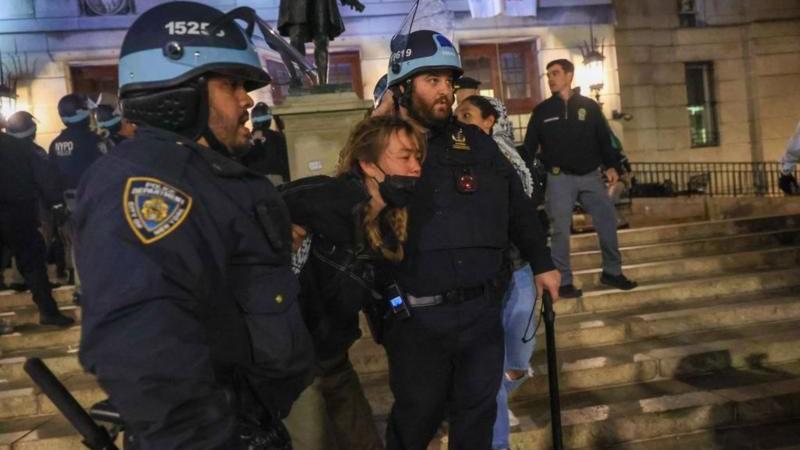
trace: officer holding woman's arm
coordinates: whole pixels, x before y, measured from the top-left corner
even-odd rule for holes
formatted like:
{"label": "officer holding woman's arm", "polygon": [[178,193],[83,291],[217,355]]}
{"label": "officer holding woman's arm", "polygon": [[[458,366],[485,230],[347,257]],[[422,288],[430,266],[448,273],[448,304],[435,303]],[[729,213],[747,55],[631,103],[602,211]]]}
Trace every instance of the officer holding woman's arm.
{"label": "officer holding woman's arm", "polygon": [[428,135],[428,151],[414,197],[409,204],[408,240],[403,261],[391,271],[411,315],[397,314],[387,319],[384,341],[389,360],[390,384],[395,400],[387,426],[387,449],[425,450],[444,417],[449,420],[449,448],[485,450],[491,448],[497,396],[503,370],[503,329],[501,319],[502,300],[511,274],[504,254],[511,240],[532,266],[538,293],[547,290],[557,299],[559,281],[534,207],[509,161],[500,153],[494,140],[476,127],[455,122],[451,117],[454,79],[462,74],[460,59],[452,43],[443,34],[428,30],[419,30],[392,40],[388,82],[401,115]]}
{"label": "officer holding woman's arm", "polygon": [[192,2],[169,2],[145,12],[130,27],[120,52],[120,96],[125,117],[138,125],[134,137],[120,143],[115,151],[96,161],[80,184],[75,219],[77,230],[77,260],[84,280],[83,315],[80,361],[97,379],[120,414],[137,449],[289,449],[290,441],[279,419],[287,414],[295,398],[310,383],[313,348],[296,299],[300,287],[291,270],[291,231],[288,211],[278,192],[267,180],[236,162],[233,157],[249,146],[250,131],[244,126],[253,103],[248,93],[271,82],[248,36],[233,20],[212,7]]}

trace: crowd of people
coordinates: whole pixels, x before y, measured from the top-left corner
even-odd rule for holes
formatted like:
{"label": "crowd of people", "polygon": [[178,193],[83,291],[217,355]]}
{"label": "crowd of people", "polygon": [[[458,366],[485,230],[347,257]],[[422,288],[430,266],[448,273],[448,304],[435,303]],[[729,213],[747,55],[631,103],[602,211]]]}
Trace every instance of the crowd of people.
{"label": "crowd of people", "polygon": [[[46,152],[35,144],[36,120],[22,111],[9,118],[0,137],[0,242],[8,246],[33,295],[43,325],[70,326],[75,320],[60,313],[51,293],[46,266],[47,245],[60,238],[82,310],[80,361],[95,376],[124,420],[130,446],[140,449],[424,450],[445,422],[451,449],[507,449],[516,418],[507,405],[510,394],[535,373],[530,364],[535,345],[534,314],[538,297],[548,291],[554,299],[581,297],[570,267],[570,225],[576,201],[593,217],[603,256],[601,284],[628,291],[638,285],[623,274],[614,205],[608,193],[624,172],[624,160],[597,103],[573,90],[574,64],[562,58],[546,65],[551,96],[534,109],[521,151],[516,146],[506,107],[497,99],[480,95],[480,81],[464,76],[457,50],[442,33],[420,29],[391,42],[388,72],[376,85],[372,113],[351,130],[334,175],[291,180],[286,143],[267,104],[254,104],[249,92],[270,84],[248,33],[231,16],[199,3],[176,2],[159,5],[142,14],[129,28],[120,53],[120,105],[101,105],[92,111],[85,96],[68,94],[57,105],[65,128]],[[386,349],[393,402],[383,437],[348,352],[361,335],[360,313],[367,317],[372,338]],[[784,158],[781,188],[798,190],[792,174],[800,146],[791,147]],[[214,33],[175,35],[168,22],[215,24]]]}

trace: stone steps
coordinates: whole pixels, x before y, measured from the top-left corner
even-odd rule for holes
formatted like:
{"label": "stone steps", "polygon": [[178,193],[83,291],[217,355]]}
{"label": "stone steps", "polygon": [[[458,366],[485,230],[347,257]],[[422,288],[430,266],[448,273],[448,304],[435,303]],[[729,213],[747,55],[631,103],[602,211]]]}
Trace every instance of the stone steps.
{"label": "stone steps", "polygon": [[[585,314],[557,317],[556,328],[556,342],[559,349],[610,344],[695,331],[730,327],[779,320],[800,319],[800,294],[785,290],[742,295],[730,298],[726,297],[715,297],[700,299],[690,305],[645,307],[637,310],[614,311],[607,313]],[[545,346],[544,325],[540,323],[537,335],[537,346]]]}
{"label": "stone steps", "polygon": [[[800,244],[800,228],[773,231],[768,231],[731,236],[726,236],[676,242],[620,247],[623,264],[635,264],[690,257],[714,255],[727,253],[763,249],[778,246],[788,246]],[[574,271],[598,268],[602,263],[602,258],[599,250],[571,252],[571,265]]]}
{"label": "stone steps", "polygon": [[[57,410],[47,397],[29,379],[0,384],[0,419],[17,418],[50,414],[55,414]],[[88,374],[80,373],[59,376],[60,380],[81,405],[86,408],[101,400],[108,397],[98,385],[94,377]]]}
{"label": "stone steps", "polygon": [[[631,442],[604,448],[611,450],[673,450],[680,449],[703,450],[800,450],[800,418],[776,423],[729,427],[721,426],[692,433],[671,436],[649,440]],[[585,447],[579,450],[592,450],[598,447]]]}
{"label": "stone steps", "polygon": [[[761,269],[787,267],[794,265],[800,265],[800,245],[760,249],[733,253],[726,253],[708,256],[699,256],[645,263],[624,265],[623,269],[626,276],[640,283],[663,281],[680,278],[703,276],[714,276],[749,269]],[[575,284],[586,290],[599,289],[605,288],[600,282],[602,268],[594,268],[574,271]]]}
{"label": "stone steps", "polygon": [[[581,392],[590,396],[594,390],[618,386],[648,383],[699,375],[715,371],[746,368],[756,366],[786,364],[800,360],[800,320],[764,323],[745,327],[695,332],[611,345],[559,350],[558,355],[560,387],[562,394]],[[537,348],[533,360],[535,376],[523,384],[513,395],[514,401],[523,403],[547,398],[548,392],[546,354],[544,349]],[[370,402],[376,415],[386,415],[391,404],[391,393],[387,384],[385,371],[361,374]]]}
{"label": "stone steps", "polygon": [[[672,333],[670,326],[678,326],[682,330],[701,329],[710,327],[731,326],[748,323],[747,313],[755,314],[761,318],[752,320],[769,320],[771,312],[785,313],[790,317],[795,317],[798,308],[791,299],[774,299],[761,303],[759,296],[743,300],[752,304],[737,307],[728,312],[721,306],[716,309],[692,310],[697,306],[710,307],[725,303],[727,297],[735,298],[750,293],[775,290],[785,293],[800,286],[800,268],[752,272],[645,285],[631,291],[607,290],[587,292],[582,299],[562,299],[554,305],[557,315],[557,340],[580,339],[583,345],[598,345],[604,343],[619,342],[627,338],[640,338]],[[351,349],[350,356],[354,366],[359,373],[385,372],[388,368],[383,348],[375,344],[366,334]],[[633,312],[630,318],[623,317],[627,311]],[[566,320],[571,316],[579,313],[576,319]],[[608,313],[607,319],[602,315],[592,315],[599,313]],[[544,340],[540,339],[539,347],[543,347]],[[565,321],[563,330],[560,324]],[[685,313],[679,312],[688,309]]]}
{"label": "stone steps", "polygon": [[[65,418],[58,414],[50,414],[21,419],[5,421],[0,421],[0,450],[73,450],[85,449],[78,434],[71,426]],[[116,442],[118,448],[122,448],[122,439],[120,435]]]}
{"label": "stone steps", "polygon": [[[33,305],[32,297],[29,291],[23,292],[18,292],[11,290],[0,291],[0,307],[4,311],[8,309],[28,306]],[[56,288],[51,291],[54,298],[59,305],[72,305],[73,299],[74,286],[69,285]]]}
{"label": "stone steps", "polygon": [[[769,421],[800,418],[800,363],[786,365],[722,371],[695,377],[690,377],[561,395],[563,435],[565,448],[601,448],[625,442],[682,434],[720,427],[763,423]],[[534,402],[511,405],[521,422],[520,430],[512,434],[512,448],[534,450],[551,448],[548,400],[542,399]]]}
{"label": "stone steps", "polygon": [[77,342],[64,346],[52,347],[40,349],[25,349],[10,353],[0,356],[0,381],[5,382],[12,382],[30,379],[24,371],[23,366],[27,358],[32,357],[38,357],[43,360],[53,373],[58,377],[75,373],[80,373],[83,369],[78,361],[77,354],[78,349]]}
{"label": "stone steps", "polygon": [[[0,313],[0,320],[10,324],[15,328],[27,325],[38,325],[40,316],[38,309],[31,301],[30,305],[6,309]],[[75,305],[71,304],[60,304],[59,309],[64,314],[74,318],[79,322],[80,318],[81,309]]]}
{"label": "stone steps", "polygon": [[53,326],[46,326],[32,325],[28,324],[16,328],[12,334],[0,335],[0,353],[17,352],[21,351],[51,347],[72,347],[77,348],[80,338],[80,325],[74,325],[67,328],[61,328]]}
{"label": "stone steps", "polygon": [[[779,230],[795,228],[800,228],[800,214],[793,215],[755,217],[666,225],[618,230],[618,238],[620,246],[624,247],[660,243],[667,243],[688,240],[693,240],[760,232],[772,230]],[[571,236],[571,248],[573,252],[598,250],[597,233],[587,233]]]}

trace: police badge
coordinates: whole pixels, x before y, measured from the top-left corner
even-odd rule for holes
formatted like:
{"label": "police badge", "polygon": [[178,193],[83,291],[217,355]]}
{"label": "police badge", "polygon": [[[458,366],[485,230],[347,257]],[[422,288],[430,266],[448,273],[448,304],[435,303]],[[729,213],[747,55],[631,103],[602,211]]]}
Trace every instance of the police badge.
{"label": "police badge", "polygon": [[580,121],[584,121],[586,119],[587,111],[585,108],[580,108],[578,111],[578,118]]}
{"label": "police badge", "polygon": [[166,236],[177,228],[187,216],[192,204],[191,197],[179,190],[157,179],[145,177],[131,177],[127,181],[123,196],[123,209],[127,221],[136,236],[145,244],[150,244]]}
{"label": "police badge", "polygon": [[453,140],[453,149],[458,150],[471,150],[467,142],[463,132],[461,129],[457,129],[451,136]]}

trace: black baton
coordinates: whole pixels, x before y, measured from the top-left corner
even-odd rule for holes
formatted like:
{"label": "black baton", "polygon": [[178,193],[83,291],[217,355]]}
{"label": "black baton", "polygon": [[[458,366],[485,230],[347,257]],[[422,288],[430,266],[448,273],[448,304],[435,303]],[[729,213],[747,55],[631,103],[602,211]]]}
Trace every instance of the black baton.
{"label": "black baton", "polygon": [[82,435],[84,445],[93,450],[118,450],[117,446],[112,441],[106,429],[94,422],[89,415],[43,362],[38,358],[29,358],[23,366],[25,371],[70,423]]}
{"label": "black baton", "polygon": [[545,290],[542,297],[543,302],[545,329],[547,349],[547,359],[549,390],[551,423],[553,443],[553,450],[563,450],[561,423],[561,411],[559,393],[559,385],[558,376],[559,368],[557,361],[555,335],[555,313],[553,309],[552,297],[549,292]]}

